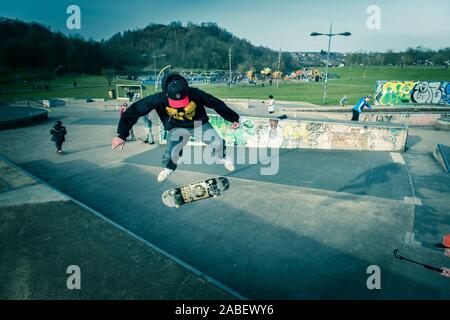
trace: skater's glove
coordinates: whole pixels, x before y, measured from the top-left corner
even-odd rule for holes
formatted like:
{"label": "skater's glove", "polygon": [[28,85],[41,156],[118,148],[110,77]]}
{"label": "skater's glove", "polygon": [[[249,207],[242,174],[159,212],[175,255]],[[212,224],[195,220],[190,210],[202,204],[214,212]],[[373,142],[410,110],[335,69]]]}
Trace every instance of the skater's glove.
{"label": "skater's glove", "polygon": [[240,125],[239,122],[234,122],[231,126],[232,129],[235,129],[239,128]]}
{"label": "skater's glove", "polygon": [[113,150],[119,146],[121,146],[121,149],[123,149],[125,142],[126,141],[118,137],[115,137],[112,141],[112,150]]}

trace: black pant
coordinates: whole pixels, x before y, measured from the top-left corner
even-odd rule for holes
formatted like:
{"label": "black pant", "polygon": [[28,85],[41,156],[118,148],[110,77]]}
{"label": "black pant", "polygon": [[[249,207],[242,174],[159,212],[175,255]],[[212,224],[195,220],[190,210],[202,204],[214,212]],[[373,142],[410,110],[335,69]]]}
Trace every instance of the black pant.
{"label": "black pant", "polygon": [[353,109],[352,112],[353,110],[353,115],[351,120],[354,121],[359,121],[359,114],[360,116],[359,112]]}
{"label": "black pant", "polygon": [[57,149],[57,151],[60,151],[62,148],[63,141],[59,141],[55,142],[55,145]]}
{"label": "black pant", "polygon": [[[182,155],[182,150],[185,145],[190,141],[190,137],[194,135],[194,129],[173,128],[167,133],[166,138],[167,143],[166,150],[164,154],[162,164],[167,168],[173,170],[177,169],[177,164],[178,160]],[[202,141],[213,148],[217,158],[222,159],[226,156],[226,149],[225,142],[216,131],[209,122],[202,123],[202,134],[203,132],[202,140],[205,136],[205,132],[210,138],[215,137],[209,141]],[[176,147],[179,150],[175,150]]]}

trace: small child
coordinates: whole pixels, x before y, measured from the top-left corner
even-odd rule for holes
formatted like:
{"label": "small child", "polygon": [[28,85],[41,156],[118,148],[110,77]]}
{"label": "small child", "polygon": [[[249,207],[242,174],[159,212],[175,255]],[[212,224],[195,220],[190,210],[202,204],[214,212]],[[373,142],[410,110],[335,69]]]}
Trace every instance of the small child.
{"label": "small child", "polygon": [[269,114],[273,114],[275,111],[275,101],[273,95],[271,95],[270,94],[269,99],[267,103],[268,105],[268,110]]}
{"label": "small child", "polygon": [[340,101],[340,105],[343,107],[347,105],[348,101],[348,99],[346,95],[344,95]]}
{"label": "small child", "polygon": [[52,139],[50,140],[54,141],[57,149],[57,154],[62,154],[62,144],[63,144],[65,140],[65,136],[67,133],[66,128],[63,126],[61,121],[56,121],[55,125],[54,125],[50,131],[51,136],[52,134]]}

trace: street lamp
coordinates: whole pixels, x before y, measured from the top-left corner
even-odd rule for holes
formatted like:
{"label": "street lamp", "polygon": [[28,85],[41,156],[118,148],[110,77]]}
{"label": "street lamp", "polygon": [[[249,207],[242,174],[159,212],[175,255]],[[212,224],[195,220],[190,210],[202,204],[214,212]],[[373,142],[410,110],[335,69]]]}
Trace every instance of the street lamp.
{"label": "street lamp", "polygon": [[156,58],[161,58],[167,56],[164,53],[162,54],[155,55],[151,56],[153,57],[153,70],[155,70],[155,92],[158,91],[158,87],[156,72]]}
{"label": "street lamp", "polygon": [[159,55],[154,55],[152,56],[154,61],[154,68],[155,82],[157,77],[156,62],[156,58],[159,58],[167,56],[165,54],[161,54]]}
{"label": "street lamp", "polygon": [[330,25],[330,32],[327,34],[315,32],[311,33],[310,36],[327,36],[329,37],[328,48],[327,57],[326,70],[325,81],[324,92],[323,103],[325,106],[326,102],[327,91],[328,81],[328,71],[330,54],[331,42],[331,38],[338,35],[347,37],[351,35],[351,33],[349,32],[337,33],[333,34],[332,31],[332,22]]}

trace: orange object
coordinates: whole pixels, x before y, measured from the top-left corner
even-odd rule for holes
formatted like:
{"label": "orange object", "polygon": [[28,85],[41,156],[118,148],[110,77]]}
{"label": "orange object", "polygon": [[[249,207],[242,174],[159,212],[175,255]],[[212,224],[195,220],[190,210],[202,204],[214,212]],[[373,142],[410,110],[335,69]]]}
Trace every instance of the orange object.
{"label": "orange object", "polygon": [[450,248],[450,234],[445,235],[443,236],[442,245],[447,248]]}

